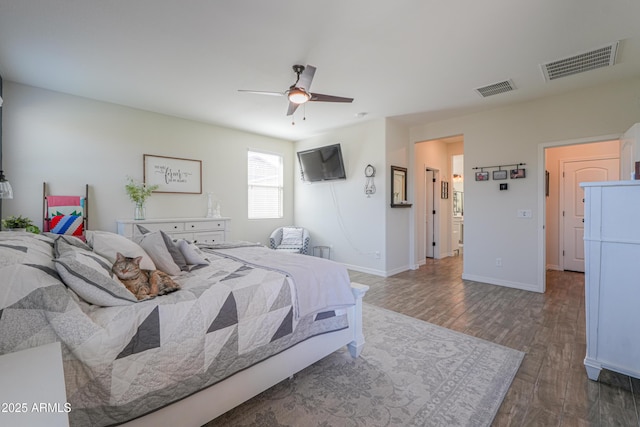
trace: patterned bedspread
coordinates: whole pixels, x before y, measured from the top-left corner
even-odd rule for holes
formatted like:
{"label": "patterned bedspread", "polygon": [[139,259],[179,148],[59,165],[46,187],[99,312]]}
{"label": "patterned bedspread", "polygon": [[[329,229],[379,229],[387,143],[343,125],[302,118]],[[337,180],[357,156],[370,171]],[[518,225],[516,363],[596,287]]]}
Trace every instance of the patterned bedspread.
{"label": "patterned bedspread", "polygon": [[178,277],[183,289],[174,293],[126,306],[100,307],[86,303],[61,282],[52,260],[53,240],[45,236],[17,233],[1,233],[0,238],[0,355],[56,341],[62,342],[67,398],[71,406],[70,421],[73,426],[101,426],[114,425],[140,416],[190,395],[311,336],[348,327],[345,311],[333,310],[295,317],[294,282],[281,272],[261,268],[233,257],[212,256],[211,265]]}

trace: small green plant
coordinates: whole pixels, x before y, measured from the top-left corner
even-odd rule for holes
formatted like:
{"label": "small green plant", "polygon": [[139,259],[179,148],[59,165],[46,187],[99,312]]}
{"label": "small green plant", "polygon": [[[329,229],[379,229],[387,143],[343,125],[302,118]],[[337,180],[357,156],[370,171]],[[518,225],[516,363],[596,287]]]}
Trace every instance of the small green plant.
{"label": "small green plant", "polygon": [[20,216],[11,216],[3,220],[2,221],[2,229],[24,229],[29,232],[36,234],[40,234],[40,229],[36,226],[33,223],[29,218],[24,217]]}
{"label": "small green plant", "polygon": [[154,191],[160,187],[157,185],[148,185],[145,183],[140,184],[135,182],[131,177],[127,177],[127,183],[125,187],[127,193],[131,200],[137,204],[141,205],[145,203],[146,199],[150,197],[153,191]]}

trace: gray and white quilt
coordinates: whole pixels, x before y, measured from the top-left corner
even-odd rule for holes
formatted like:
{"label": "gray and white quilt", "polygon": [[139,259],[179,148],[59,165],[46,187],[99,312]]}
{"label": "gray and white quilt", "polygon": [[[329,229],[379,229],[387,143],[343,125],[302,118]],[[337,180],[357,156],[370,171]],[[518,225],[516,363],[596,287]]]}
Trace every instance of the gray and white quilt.
{"label": "gray and white quilt", "polygon": [[[148,300],[107,307],[88,304],[60,280],[53,257],[54,240],[47,236],[11,232],[0,234],[0,355],[57,341],[62,343],[67,398],[71,406],[70,421],[72,426],[102,426],[115,425],[140,416],[179,400],[313,336],[347,327],[347,313],[341,309],[353,302],[348,283],[336,286],[336,294],[349,295],[342,300],[327,299],[329,306],[302,314],[297,300],[305,291],[300,291],[293,276],[280,268],[260,268],[256,262],[257,250],[251,249],[253,259],[246,261],[229,249],[217,254],[209,253],[210,265],[177,277],[182,286],[180,291]],[[299,255],[300,261],[311,258]]]}

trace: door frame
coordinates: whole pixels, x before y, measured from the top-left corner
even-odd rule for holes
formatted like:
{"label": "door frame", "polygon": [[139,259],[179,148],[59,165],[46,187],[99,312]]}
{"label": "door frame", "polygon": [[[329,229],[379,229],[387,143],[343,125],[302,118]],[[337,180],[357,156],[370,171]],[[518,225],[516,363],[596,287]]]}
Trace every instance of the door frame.
{"label": "door frame", "polygon": [[545,150],[549,148],[607,141],[622,139],[623,133],[619,133],[600,136],[540,143],[538,145],[538,165],[537,169],[538,187],[538,199],[537,206],[539,214],[537,219],[538,221],[537,245],[538,253],[538,276],[537,285],[535,290],[542,293],[546,292],[546,209],[545,176],[546,167],[545,156]]}

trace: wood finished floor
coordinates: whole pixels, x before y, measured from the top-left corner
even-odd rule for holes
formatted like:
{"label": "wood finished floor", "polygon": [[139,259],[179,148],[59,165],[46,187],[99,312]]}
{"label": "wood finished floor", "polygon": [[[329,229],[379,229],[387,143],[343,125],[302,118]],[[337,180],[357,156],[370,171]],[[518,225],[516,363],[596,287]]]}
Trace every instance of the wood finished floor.
{"label": "wood finished floor", "polygon": [[371,290],[364,297],[365,302],[525,352],[526,356],[493,422],[492,426],[640,426],[638,411],[640,407],[640,380],[605,370],[602,371],[598,382],[589,381],[583,364],[586,348],[585,326],[584,275],[580,273],[547,271],[547,291],[542,294],[462,280],[462,256],[456,256],[438,260],[428,259],[426,264],[417,270],[404,272],[388,278],[350,271],[351,280],[369,285]]}

